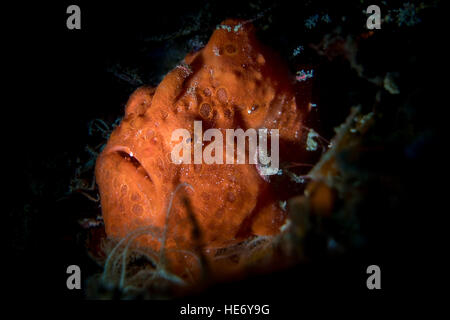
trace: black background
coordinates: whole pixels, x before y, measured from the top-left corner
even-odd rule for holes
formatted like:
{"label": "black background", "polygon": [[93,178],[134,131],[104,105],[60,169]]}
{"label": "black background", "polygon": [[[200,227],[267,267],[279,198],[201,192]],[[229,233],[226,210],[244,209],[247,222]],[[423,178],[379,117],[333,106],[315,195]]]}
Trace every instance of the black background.
{"label": "black background", "polygon": [[[96,3],[76,1],[82,12],[82,30],[66,30],[66,8],[72,2],[62,1],[58,3],[20,3],[3,7],[2,19],[6,56],[3,60],[6,69],[3,114],[3,148],[5,197],[4,206],[9,218],[4,224],[7,238],[7,254],[4,260],[7,295],[16,299],[38,300],[83,299],[83,292],[66,290],[66,266],[76,263],[88,273],[98,269],[74,239],[65,237],[77,228],[73,223],[76,207],[82,200],[61,204],[55,196],[64,192],[71,173],[67,161],[83,150],[87,135],[87,121],[111,113],[111,119],[121,114],[126,99],[134,88],[117,90],[117,83],[105,69],[110,61],[138,61],[148,59],[145,68],[160,68],[160,74],[164,71],[164,46],[152,48],[150,57],[138,53],[143,38],[174,32],[182,25],[182,17],[188,13],[194,13],[204,5],[204,1],[180,3],[148,1],[144,3]],[[197,301],[271,303],[279,313],[293,312],[310,301],[325,305],[338,300],[345,311],[357,305],[379,306],[381,302],[394,304],[401,298],[425,295],[424,284],[436,284],[432,277],[440,274],[436,256],[438,229],[444,210],[437,207],[444,189],[439,187],[440,173],[445,171],[444,144],[436,139],[428,142],[418,157],[409,163],[398,163],[395,154],[390,161],[405,172],[406,196],[401,206],[392,211],[381,212],[371,220],[375,243],[364,250],[330,260],[326,259],[290,270],[253,278],[242,282],[219,285],[193,298]],[[442,44],[445,40],[441,19],[442,13],[438,9],[414,37],[417,59],[416,70],[410,70],[410,74],[425,93],[419,125],[437,129],[433,137],[441,137],[438,126],[444,119],[444,103],[440,99],[440,86]],[[294,3],[281,4],[283,14],[267,37],[266,42],[282,49],[298,31],[302,5]],[[228,1],[213,5],[212,14],[217,16],[217,23],[227,16],[252,14],[244,2]],[[380,265],[382,272],[382,291],[367,291],[365,268],[371,264]],[[390,42],[372,53],[375,66],[391,62],[390,58],[399,54]],[[343,8],[335,3],[320,2],[316,6],[334,12],[353,9],[349,4]],[[43,196],[35,196],[30,185],[40,180],[45,181]],[[328,92],[334,99],[348,99],[341,91],[343,84],[335,84],[339,88]],[[366,16],[355,8],[346,15],[360,17],[363,29]],[[26,203],[34,208],[29,217],[20,211]],[[339,124],[343,116],[337,112],[332,124]],[[174,305],[159,304],[158,311]],[[216,24],[205,24],[212,32]],[[155,77],[148,77],[147,81],[154,82]],[[147,308],[139,303],[138,310]],[[394,42],[395,34],[388,37]],[[385,33],[396,31],[380,30]]]}

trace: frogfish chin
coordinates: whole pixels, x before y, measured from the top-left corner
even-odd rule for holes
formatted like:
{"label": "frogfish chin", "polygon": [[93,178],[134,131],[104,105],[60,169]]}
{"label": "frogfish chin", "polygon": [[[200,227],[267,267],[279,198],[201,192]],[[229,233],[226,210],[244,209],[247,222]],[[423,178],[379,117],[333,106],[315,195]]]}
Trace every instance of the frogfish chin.
{"label": "frogfish chin", "polygon": [[[304,125],[310,100],[310,92],[305,88],[300,88],[294,77],[275,52],[261,44],[256,38],[254,28],[249,22],[229,19],[218,26],[203,49],[187,55],[182,63],[167,74],[156,88],[145,86],[138,88],[130,97],[126,105],[124,118],[112,133],[104,149],[97,159],[95,173],[100,193],[102,212],[107,236],[118,241],[127,237],[135,248],[151,248],[155,253],[163,250],[172,257],[174,269],[185,270],[179,266],[191,264],[183,254],[178,257],[174,252],[201,251],[216,273],[239,269],[241,264],[236,257],[219,259],[219,249],[231,247],[259,236],[269,238],[279,233],[287,215],[280,206],[277,191],[270,183],[271,176],[266,176],[261,165],[248,163],[239,164],[173,163],[171,153],[178,141],[172,141],[172,133],[179,128],[187,129],[194,138],[194,121],[201,121],[203,130],[217,128],[225,134],[226,129],[279,129],[280,160],[293,155],[300,158],[305,149]],[[208,147],[206,141],[201,148]]]}

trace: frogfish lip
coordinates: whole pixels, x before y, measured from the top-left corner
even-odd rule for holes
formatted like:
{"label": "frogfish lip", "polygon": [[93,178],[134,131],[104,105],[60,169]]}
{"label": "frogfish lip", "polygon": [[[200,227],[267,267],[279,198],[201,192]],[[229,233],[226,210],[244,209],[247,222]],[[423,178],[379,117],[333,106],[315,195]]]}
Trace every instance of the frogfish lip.
{"label": "frogfish lip", "polygon": [[106,232],[110,236],[116,238],[121,238],[126,237],[128,233],[143,225],[152,225],[159,228],[163,226],[163,218],[160,213],[162,209],[162,201],[158,195],[160,190],[158,180],[154,181],[150,175],[153,171],[147,171],[146,166],[147,162],[128,145],[120,144],[110,144],[103,151],[98,158],[96,168],[96,174],[102,201],[101,203]]}
{"label": "frogfish lip", "polygon": [[131,150],[132,149],[127,146],[121,145],[117,145],[111,147],[106,150],[105,151],[105,156],[112,154],[117,154],[124,158],[126,160],[131,162],[136,169],[136,170],[141,172],[145,178],[152,182],[151,176],[144,166],[142,162],[139,158],[136,153]]}

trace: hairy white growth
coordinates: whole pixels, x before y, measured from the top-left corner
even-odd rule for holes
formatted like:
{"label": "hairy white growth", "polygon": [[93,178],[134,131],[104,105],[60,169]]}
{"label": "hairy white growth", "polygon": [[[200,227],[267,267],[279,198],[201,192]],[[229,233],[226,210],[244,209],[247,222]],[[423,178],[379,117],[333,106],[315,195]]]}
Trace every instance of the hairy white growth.
{"label": "hairy white growth", "polygon": [[165,223],[162,236],[158,236],[155,227],[149,226],[139,228],[127,234],[124,238],[120,240],[108,255],[106,260],[102,277],[102,282],[107,283],[108,278],[115,275],[118,271],[114,269],[121,257],[121,261],[119,287],[125,291],[133,287],[126,285],[126,280],[127,262],[129,255],[129,248],[137,238],[143,235],[149,236],[155,239],[161,243],[161,249],[157,252],[146,247],[146,252],[136,249],[132,250],[146,258],[157,267],[153,270],[142,270],[136,274],[139,278],[143,277],[149,279],[153,279],[159,277],[178,285],[184,285],[185,281],[176,275],[167,271],[165,255],[168,251],[173,251],[191,255],[200,264],[200,259],[193,253],[187,250],[171,249],[166,249],[166,244],[168,228],[168,222],[174,198],[179,190],[183,187],[187,187],[194,191],[192,186],[187,183],[180,183],[171,194],[166,212]]}

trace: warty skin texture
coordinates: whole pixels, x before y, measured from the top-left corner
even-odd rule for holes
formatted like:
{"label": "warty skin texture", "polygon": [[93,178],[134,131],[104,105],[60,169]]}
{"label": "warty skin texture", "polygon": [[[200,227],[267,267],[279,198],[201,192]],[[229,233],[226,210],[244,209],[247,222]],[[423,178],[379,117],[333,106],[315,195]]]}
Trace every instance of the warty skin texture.
{"label": "warty skin texture", "polygon": [[[194,120],[202,120],[203,132],[210,128],[225,129],[229,128],[280,129],[280,155],[304,152],[303,125],[310,100],[310,93],[299,89],[292,75],[276,54],[257,41],[252,24],[236,20],[227,20],[215,31],[206,46],[198,52],[187,55],[183,63],[168,73],[157,88],[141,87],[132,94],[127,103],[124,118],[119,126],[113,131],[105,148],[98,158],[96,165],[96,179],[100,191],[102,211],[107,235],[118,240],[141,226],[153,226],[159,235],[167,227],[167,248],[191,248],[196,240],[204,248],[215,248],[230,245],[254,235],[273,235],[278,233],[286,218],[286,214],[278,205],[277,194],[268,181],[259,175],[255,164],[176,164],[172,163],[170,153],[177,142],[171,141],[172,132],[179,128],[188,129],[193,137]],[[159,249],[162,243],[149,236],[140,236],[135,241],[136,245]],[[166,215],[172,193],[180,183],[187,183],[194,188],[182,187],[174,198],[168,221]],[[184,197],[188,200],[190,209],[186,208]]]}

